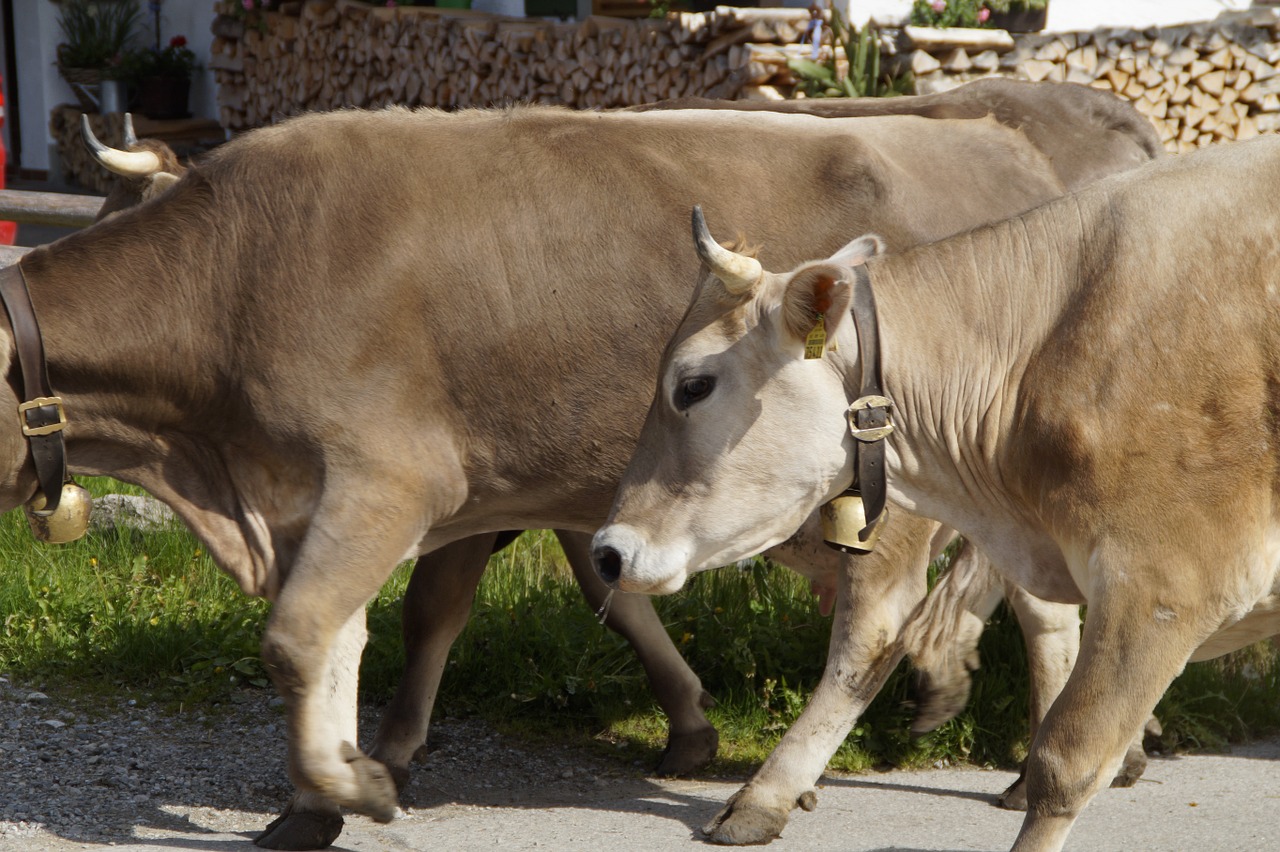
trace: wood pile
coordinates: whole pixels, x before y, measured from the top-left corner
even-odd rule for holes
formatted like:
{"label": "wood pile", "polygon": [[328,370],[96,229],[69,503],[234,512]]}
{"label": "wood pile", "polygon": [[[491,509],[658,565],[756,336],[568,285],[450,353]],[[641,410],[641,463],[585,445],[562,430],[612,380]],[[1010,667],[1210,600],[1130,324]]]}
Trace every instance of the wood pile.
{"label": "wood pile", "polygon": [[[247,21],[233,16],[232,0],[222,0],[209,65],[215,70],[222,126],[234,132],[270,123],[302,111],[398,104],[447,108],[529,102],[585,108],[619,107],[684,96],[783,98],[793,96],[796,82],[786,64],[790,58],[811,56],[812,46],[800,43],[809,21],[807,9],[717,7],[713,12],[676,14],[660,20],[593,17],[579,23],[558,23],[445,8],[372,6],[357,0],[305,0]],[[1180,27],[1011,36],[1000,30],[905,29],[882,37],[883,68],[913,72],[919,93],[941,90],[984,75],[1076,83],[1107,89],[1129,100],[1154,123],[1167,149],[1179,151],[1280,130],[1280,11],[1262,7]],[[820,46],[820,61],[830,57],[829,41]]]}
{"label": "wood pile", "polygon": [[619,107],[685,96],[735,97],[749,78],[754,44],[794,42],[809,14],[804,10],[719,8],[710,13],[683,13],[659,20],[592,17],[580,23],[558,23],[435,7],[376,7],[354,0],[307,0],[247,22],[233,17],[226,5],[214,23],[211,67],[216,73],[221,124],[234,132],[269,123],[302,111],[395,104],[448,108],[530,102],[589,108]]}
{"label": "wood pile", "polygon": [[1079,83],[1110,91],[1126,99],[1151,120],[1167,150],[1182,152],[1217,142],[1249,138],[1280,129],[1280,18],[1273,8],[1258,8],[1222,16],[1211,22],[1175,27],[1019,36],[1003,50],[962,44],[960,35],[950,42],[926,45],[912,41],[912,27],[904,32],[902,62],[916,72],[918,92],[933,91],[978,77],[1000,74],[1021,79]]}

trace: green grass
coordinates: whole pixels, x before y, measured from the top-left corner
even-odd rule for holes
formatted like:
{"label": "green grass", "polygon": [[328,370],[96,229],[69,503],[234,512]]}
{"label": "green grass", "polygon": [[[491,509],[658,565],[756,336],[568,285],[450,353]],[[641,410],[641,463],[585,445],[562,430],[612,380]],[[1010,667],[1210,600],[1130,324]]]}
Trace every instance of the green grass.
{"label": "green grass", "polygon": [[[266,603],[246,598],[212,563],[194,538],[182,530],[148,533],[113,531],[54,548],[32,542],[20,511],[0,518],[0,670],[28,684],[66,683],[86,694],[136,693],[177,707],[220,704],[245,689],[269,688],[257,655],[258,638],[270,609]],[[665,721],[649,695],[643,673],[626,643],[601,626],[583,601],[552,535],[528,533],[493,560],[481,583],[471,621],[450,657],[436,713],[482,716],[503,729],[541,740],[599,741],[624,758],[655,762],[665,740]],[[719,704],[708,713],[723,735],[718,771],[747,772],[760,762],[800,711],[821,674],[831,622],[819,616],[805,580],[759,560],[747,569],[729,568],[696,576],[682,593],[654,601],[671,636]],[[915,766],[962,761],[1009,766],[1026,754],[1027,676],[1022,643],[1012,616],[1001,610],[982,639],[982,661],[969,710],[929,736],[913,742],[909,736],[909,679],[904,667],[895,673],[837,754],[832,767],[851,771],[884,764]],[[1158,707],[1168,746],[1211,747],[1280,729],[1280,665],[1269,642],[1218,661],[1191,665]],[[362,670],[362,689],[372,701],[390,697],[402,666],[399,601],[408,580],[408,566],[402,566],[369,608],[370,640]],[[125,488],[109,480],[89,481],[94,493]]]}

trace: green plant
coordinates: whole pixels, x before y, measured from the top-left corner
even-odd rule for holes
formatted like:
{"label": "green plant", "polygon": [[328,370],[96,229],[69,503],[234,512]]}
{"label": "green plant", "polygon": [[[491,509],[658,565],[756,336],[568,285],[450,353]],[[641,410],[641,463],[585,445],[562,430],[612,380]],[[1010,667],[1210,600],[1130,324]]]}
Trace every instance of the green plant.
{"label": "green plant", "polygon": [[108,68],[119,58],[134,34],[140,19],[140,11],[136,0],[64,0],[59,4],[58,23],[65,41],[57,46],[58,63],[65,68]]}
{"label": "green plant", "polygon": [[[68,683],[84,693],[112,696],[127,688],[176,707],[232,702],[242,690],[269,688],[257,647],[270,605],[245,597],[213,563],[198,541],[181,525],[159,530],[95,529],[75,543],[50,548],[33,542],[20,511],[0,518],[0,672],[28,681]],[[667,730],[634,652],[586,606],[551,532],[528,532],[492,560],[479,585],[470,620],[449,656],[435,715],[479,715],[503,730],[555,742],[594,743],[626,761],[656,762]],[[727,568],[695,575],[681,593],[653,600],[668,633],[718,704],[707,713],[722,734],[716,771],[753,772],[808,700],[822,673],[832,621],[819,615],[806,579],[758,558],[745,569]],[[1022,638],[1010,610],[1000,608],[983,635],[970,705],[959,717],[915,741],[909,735],[911,677],[905,665],[897,669],[830,763],[833,769],[855,771],[886,765],[921,767],[941,761],[1013,766],[1026,754],[1028,676]],[[1280,653],[1268,641],[1217,661],[1192,664],[1170,689],[1158,709],[1168,747],[1204,747],[1280,729]],[[402,565],[368,607],[369,641],[360,672],[364,699],[384,702],[394,690],[404,662],[400,606],[412,566]],[[142,491],[107,479],[85,479],[93,494]]]}
{"label": "green plant", "polygon": [[[788,59],[788,67],[797,78],[801,89],[809,97],[883,97],[905,94],[913,85],[909,76],[895,77],[881,74],[880,63],[879,34],[870,23],[859,30],[847,22],[837,9],[831,8],[829,24],[833,49],[825,63],[803,58]],[[837,55],[838,51],[843,51],[848,73],[841,74]]]}
{"label": "green plant", "polygon": [[140,48],[127,51],[120,62],[118,76],[122,79],[134,84],[149,77],[166,77],[190,80],[198,65],[194,52],[186,46],[187,42],[184,36],[178,35],[172,38],[167,46],[161,49],[151,48]]}
{"label": "green plant", "polygon": [[1045,9],[1049,0],[915,0],[911,13],[911,23],[918,26],[941,27],[993,27],[990,14]]}

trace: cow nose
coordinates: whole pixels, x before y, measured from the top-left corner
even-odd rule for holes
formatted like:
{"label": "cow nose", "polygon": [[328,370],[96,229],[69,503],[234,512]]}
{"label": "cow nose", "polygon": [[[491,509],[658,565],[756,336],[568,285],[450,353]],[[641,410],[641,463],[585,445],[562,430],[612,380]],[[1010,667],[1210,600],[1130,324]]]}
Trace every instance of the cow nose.
{"label": "cow nose", "polygon": [[592,550],[592,560],[596,571],[603,581],[611,587],[615,587],[621,575],[622,563],[622,557],[618,550],[608,545],[599,545]]}

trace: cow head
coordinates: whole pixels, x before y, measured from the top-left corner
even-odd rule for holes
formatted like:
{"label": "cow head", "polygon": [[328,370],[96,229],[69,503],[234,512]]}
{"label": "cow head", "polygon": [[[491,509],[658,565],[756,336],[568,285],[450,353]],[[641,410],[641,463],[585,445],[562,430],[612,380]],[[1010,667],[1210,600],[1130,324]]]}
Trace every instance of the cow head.
{"label": "cow head", "polygon": [[[788,538],[818,506],[846,489],[852,480],[852,439],[845,421],[847,377],[856,386],[857,337],[849,318],[852,268],[880,250],[879,238],[862,236],[825,261],[804,264],[788,274],[768,274],[755,259],[727,250],[711,238],[699,209],[694,210],[694,239],[708,272],[660,364],[658,387],[632,461],[618,491],[610,520],[594,538],[593,556],[603,580],[623,590],[665,594],[679,589],[688,573],[716,567],[763,550]],[[821,317],[827,338],[824,357],[806,359],[806,344]]]}
{"label": "cow head", "polygon": [[100,165],[120,178],[105,201],[97,217],[102,218],[111,213],[132,207],[149,200],[163,192],[179,180],[186,170],[179,162],[177,156],[167,144],[156,140],[138,140],[134,133],[131,116],[125,113],[124,149],[115,149],[103,144],[92,131],[87,115],[82,115],[82,136],[89,150]]}

